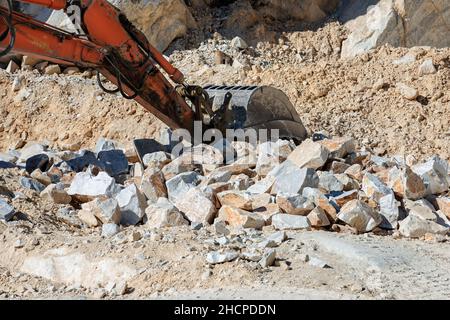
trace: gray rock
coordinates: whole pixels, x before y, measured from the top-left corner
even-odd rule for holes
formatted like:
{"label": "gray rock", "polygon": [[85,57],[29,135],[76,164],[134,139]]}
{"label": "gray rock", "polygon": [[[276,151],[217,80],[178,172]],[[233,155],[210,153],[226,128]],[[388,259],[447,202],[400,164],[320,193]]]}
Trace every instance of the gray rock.
{"label": "gray rock", "polygon": [[215,232],[217,233],[215,234],[227,236],[230,234],[230,230],[227,227],[227,225],[225,221],[217,220],[217,218],[213,225]]}
{"label": "gray rock", "polygon": [[120,191],[120,186],[117,185],[114,179],[104,172],[100,172],[96,177],[87,172],[81,172],[76,175],[73,180],[67,193],[81,201],[86,202],[96,197],[104,196],[109,197],[115,197]]}
{"label": "gray rock", "polygon": [[309,265],[320,268],[331,268],[326,262],[316,257],[309,257],[308,261],[307,261]]}
{"label": "gray rock", "polygon": [[206,224],[212,223],[217,213],[217,209],[214,202],[212,200],[208,195],[198,188],[192,188],[184,194],[179,195],[179,197],[175,200],[175,204],[180,211],[184,213],[187,218],[192,222],[198,222]]}
{"label": "gray rock", "polygon": [[232,39],[231,44],[232,47],[238,49],[244,49],[248,48],[248,46],[246,42],[240,37],[236,36],[236,37]]}
{"label": "gray rock", "polygon": [[115,177],[123,174],[127,174],[129,171],[128,159],[127,158],[122,150],[111,150],[107,151],[103,151],[99,152],[98,156],[99,166],[109,174],[110,176]]}
{"label": "gray rock", "polygon": [[329,150],[319,143],[311,140],[307,139],[299,146],[289,155],[288,160],[300,168],[310,168],[316,170],[320,168],[325,164],[328,159],[329,154]]}
{"label": "gray rock", "polygon": [[102,137],[98,139],[98,140],[95,147],[95,153],[98,154],[103,151],[108,151],[115,150],[117,145],[116,141],[110,140]]}
{"label": "gray rock", "polygon": [[10,153],[0,153],[0,161],[12,163],[15,163],[18,159],[19,158],[15,155]]}
{"label": "gray rock", "polygon": [[79,219],[76,211],[69,207],[63,207],[58,210],[56,214],[56,217],[63,222],[69,225],[77,228],[81,228],[83,224],[81,220]]}
{"label": "gray rock", "polygon": [[40,193],[46,188],[43,184],[33,179],[25,177],[21,177],[19,183],[20,181],[20,185],[25,188],[31,190],[33,190]]}
{"label": "gray rock", "polygon": [[13,218],[16,213],[15,209],[5,201],[2,199],[0,199],[0,220],[8,222],[9,221]]}
{"label": "gray rock", "polygon": [[136,186],[135,184],[131,184],[126,188],[121,191],[116,197],[121,213],[121,218],[120,223],[123,225],[135,225],[142,221],[143,216],[144,217],[147,204],[145,197]]}
{"label": "gray rock", "polygon": [[272,188],[272,193],[275,194],[281,193],[292,194],[300,193],[301,194],[304,188],[308,187],[317,188],[319,181],[319,179],[315,171],[312,169],[307,168],[301,169],[299,167],[288,160],[285,161],[285,162],[278,166],[273,169],[268,175],[274,178],[274,182]]}
{"label": "gray rock", "polygon": [[157,152],[151,153],[150,154],[146,154],[143,159],[143,164],[146,168],[149,167],[153,167],[161,169],[166,165],[171,162],[171,158],[170,155],[165,152],[161,151]]}
{"label": "gray rock", "polygon": [[[88,212],[90,216],[94,216],[100,221],[104,224],[110,223],[114,223],[116,224],[120,223],[121,217],[120,207],[119,209],[118,202],[114,199],[109,199],[111,198],[103,199],[97,198],[92,201],[88,203],[82,204],[82,211]],[[88,216],[88,214],[82,214],[82,216]]]}
{"label": "gray rock", "polygon": [[219,264],[233,261],[239,257],[239,255],[237,252],[231,251],[226,252],[222,253],[217,251],[213,251],[208,253],[206,259],[209,264]]}
{"label": "gray rock", "polygon": [[162,228],[182,226],[190,224],[183,216],[179,210],[167,199],[161,197],[156,203],[149,206],[146,210],[147,219],[146,226],[150,228]]}
{"label": "gray rock", "polygon": [[140,187],[142,191],[150,202],[153,203],[157,202],[159,198],[167,198],[167,191],[166,182],[163,173],[157,168],[150,168],[152,167],[146,169],[141,180],[141,183]]}
{"label": "gray rock", "polygon": [[32,157],[36,155],[45,153],[47,147],[42,144],[37,143],[33,143],[33,144],[26,145],[25,147],[20,150],[20,154],[19,161],[26,161],[27,159]]}
{"label": "gray rock", "polygon": [[273,241],[279,246],[280,245],[288,239],[288,237],[285,231],[278,231],[280,232],[276,232],[267,237],[266,240]]}
{"label": "gray rock", "polygon": [[380,224],[380,228],[390,230],[396,230],[398,226],[398,222],[399,218],[400,210],[399,211],[400,204],[395,198],[394,194],[390,194],[381,198],[379,203],[380,205],[380,213],[383,219],[382,223]]}
{"label": "gray rock", "polygon": [[333,173],[329,172],[319,172],[319,188],[320,188],[328,192],[333,192],[333,191],[337,192],[342,191],[344,190],[344,186],[343,184]]}
{"label": "gray rock", "polygon": [[284,214],[277,214],[273,216],[272,217],[272,224],[276,230],[290,230],[309,229],[310,227],[310,223],[307,217],[303,216]]}
{"label": "gray rock", "polygon": [[191,189],[195,188],[200,182],[200,175],[196,172],[186,172],[178,175],[171,179],[166,182],[167,192],[168,192],[169,200],[175,203],[179,199],[185,196],[187,192]]}
{"label": "gray rock", "polygon": [[441,225],[433,221],[425,220],[413,215],[409,215],[408,217],[399,223],[400,225],[399,230],[400,234],[406,237],[415,238],[419,238],[424,236],[428,233],[429,234],[436,234],[445,235],[449,232],[449,228]]}
{"label": "gray rock", "polygon": [[430,160],[423,164],[417,165],[412,168],[413,171],[422,178],[427,188],[427,193],[431,195],[432,194],[440,194],[445,192],[449,190],[449,166],[447,162],[437,156],[433,156]]}
{"label": "gray rock", "polygon": [[368,173],[366,173],[363,178],[362,185],[362,189],[367,196],[372,199],[378,203],[379,203],[380,199],[385,196],[388,195],[393,194],[393,190],[391,189],[382,182],[381,181],[378,177],[372,174]]}
{"label": "gray rock", "polygon": [[434,208],[430,208],[429,206],[417,204],[410,209],[409,214],[409,215],[417,217],[424,220],[436,222],[438,218],[436,214],[434,212]]}
{"label": "gray rock", "polygon": [[270,249],[266,251],[262,257],[262,258],[259,263],[262,266],[260,267],[266,268],[274,265],[276,258],[277,253],[275,249]]}
{"label": "gray rock", "polygon": [[102,224],[102,231],[101,236],[107,238],[113,237],[114,236],[120,232],[120,227],[116,224],[112,223]]}
{"label": "gray rock", "polygon": [[262,257],[262,255],[258,252],[253,250],[251,251],[246,251],[241,254],[241,258],[245,260],[253,262],[257,262],[261,261]]}
{"label": "gray rock", "polygon": [[295,215],[301,215],[305,216],[309,214],[315,207],[313,202],[307,198],[301,195],[297,194],[289,195],[290,194],[279,193],[276,198],[276,202],[278,205],[285,213]]}
{"label": "gray rock", "polygon": [[359,200],[352,200],[343,206],[341,210],[338,215],[338,218],[342,221],[346,223],[360,232],[367,232],[371,231],[382,223],[382,217],[370,207],[365,203]]}

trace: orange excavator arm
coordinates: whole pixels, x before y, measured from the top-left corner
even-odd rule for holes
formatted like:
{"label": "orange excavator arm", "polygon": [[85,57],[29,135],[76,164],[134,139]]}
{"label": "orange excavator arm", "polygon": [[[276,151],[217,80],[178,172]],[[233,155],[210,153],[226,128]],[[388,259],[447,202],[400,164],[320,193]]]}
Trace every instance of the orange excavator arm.
{"label": "orange excavator arm", "polygon": [[[79,20],[85,35],[77,35],[66,32],[22,14],[12,11],[12,1],[8,0],[9,8],[0,7],[0,48],[4,54],[11,52],[38,57],[58,64],[75,65],[82,67],[91,67],[97,69],[100,73],[117,86],[115,90],[108,90],[102,86],[108,92],[113,93],[120,92],[125,98],[134,99],[149,111],[155,115],[172,128],[185,128],[192,132],[194,120],[197,118],[195,108],[188,104],[186,98],[193,98],[184,94],[190,91],[195,95],[195,90],[187,90],[188,86],[184,84],[184,77],[182,73],[168,62],[159,51],[151,45],[143,34],[132,25],[120,11],[106,0],[27,0],[22,2],[35,4],[58,10],[76,7],[80,15]],[[175,88],[172,84],[163,74],[160,69],[164,70],[170,78],[180,88]],[[98,75],[100,86],[102,84]]]}

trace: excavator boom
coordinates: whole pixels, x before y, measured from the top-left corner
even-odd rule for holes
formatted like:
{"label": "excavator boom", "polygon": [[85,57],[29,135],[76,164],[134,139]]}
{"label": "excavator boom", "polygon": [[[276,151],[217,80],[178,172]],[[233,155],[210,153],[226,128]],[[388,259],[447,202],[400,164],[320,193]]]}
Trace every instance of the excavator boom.
{"label": "excavator boom", "polygon": [[[106,0],[20,0],[24,2],[39,5],[56,10],[63,10],[77,13],[76,21],[81,32],[73,34],[36,20],[13,10],[12,0],[7,0],[8,7],[0,7],[0,57],[11,52],[38,57],[55,63],[96,69],[99,86],[108,93],[119,93],[127,99],[133,99],[173,129],[182,128],[193,134],[195,121],[200,121],[208,128],[216,128],[223,132],[227,129],[245,129],[249,127],[256,127],[268,129],[272,127],[280,130],[281,136],[303,140],[306,136],[306,132],[295,110],[284,93],[273,88],[261,87],[243,87],[209,86],[204,88],[187,84],[183,74],[166,60],[162,54],[151,45],[143,33],[133,26],[122,12]],[[106,89],[100,74],[115,85],[116,89]]]}

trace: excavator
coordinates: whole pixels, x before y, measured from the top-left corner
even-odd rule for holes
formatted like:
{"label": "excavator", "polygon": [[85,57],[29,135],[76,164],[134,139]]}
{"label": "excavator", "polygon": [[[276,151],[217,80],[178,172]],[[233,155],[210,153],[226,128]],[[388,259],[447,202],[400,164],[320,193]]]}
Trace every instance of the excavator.
{"label": "excavator", "polygon": [[272,87],[264,86],[237,86],[209,85],[204,87],[187,83],[184,74],[176,68],[151,44],[143,33],[131,23],[121,11],[106,0],[20,0],[21,3],[38,5],[54,10],[69,10],[79,12],[79,31],[75,33],[68,32],[33,18],[14,9],[13,0],[3,0],[7,5],[0,6],[0,57],[11,53],[31,56],[61,65],[95,69],[99,86],[107,93],[121,95],[126,99],[133,99],[172,129],[186,129],[192,134],[195,122],[202,122],[202,128],[212,128],[224,132],[229,129],[259,129],[278,130],[279,137],[301,142],[306,138],[307,133],[295,108],[283,92]]}

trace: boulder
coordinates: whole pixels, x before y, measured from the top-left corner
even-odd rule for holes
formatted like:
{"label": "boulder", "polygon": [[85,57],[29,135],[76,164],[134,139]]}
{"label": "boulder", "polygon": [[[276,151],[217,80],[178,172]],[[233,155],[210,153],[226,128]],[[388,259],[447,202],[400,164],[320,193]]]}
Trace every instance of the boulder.
{"label": "boulder", "polygon": [[216,206],[210,197],[198,188],[192,188],[185,193],[184,193],[179,197],[175,199],[175,204],[178,209],[185,214],[185,215],[192,223],[196,223],[211,224],[216,216],[217,212]]}
{"label": "boulder", "polygon": [[181,212],[166,198],[160,198],[156,203],[149,206],[146,210],[147,219],[146,226],[150,228],[159,228],[174,227],[188,225],[189,223],[183,216]]}
{"label": "boulder", "polygon": [[275,167],[287,159],[292,150],[291,146],[289,142],[285,140],[279,140],[276,142],[271,142],[271,141],[260,144],[257,148],[257,152],[258,156],[256,166],[256,171],[260,177],[264,177]]}
{"label": "boulder", "polygon": [[118,203],[115,199],[104,199],[96,198],[96,199],[88,203],[83,204],[81,211],[85,211],[87,213],[81,215],[88,219],[90,226],[94,224],[89,222],[94,220],[88,217],[92,216],[96,217],[102,224],[112,223],[119,224],[121,219],[121,212]]}
{"label": "boulder", "polygon": [[390,170],[388,176],[388,183],[390,188],[392,188],[396,195],[405,198],[413,200],[417,200],[423,198],[426,194],[426,187],[420,176],[414,173],[408,166],[400,169],[395,167]]}
{"label": "boulder", "polygon": [[37,169],[39,169],[44,172],[48,170],[50,166],[50,160],[47,154],[38,154],[36,155],[31,157],[26,160],[26,171],[30,174]]}
{"label": "boulder", "polygon": [[157,152],[151,153],[145,155],[143,158],[143,164],[145,168],[155,168],[162,169],[163,167],[171,162],[171,157],[168,153],[161,151]]}
{"label": "boulder", "polygon": [[189,154],[183,154],[169,163],[163,167],[162,171],[166,180],[169,180],[180,174],[188,172],[198,171],[202,171],[202,166],[198,164],[192,163],[192,156]]}
{"label": "boulder", "polygon": [[142,221],[143,217],[144,217],[147,204],[145,197],[137,187],[135,184],[131,184],[120,192],[116,197],[120,209],[121,215],[120,224],[125,225],[135,225]]}
{"label": "boulder", "polygon": [[380,213],[383,220],[379,227],[383,229],[392,230],[396,230],[398,226],[398,222],[400,213],[400,204],[395,198],[394,194],[390,194],[381,198],[379,203],[380,207]]}
{"label": "boulder", "polygon": [[169,199],[171,202],[175,203],[183,198],[189,190],[195,188],[200,182],[200,175],[196,172],[186,172],[178,175],[174,177],[166,182],[167,191]]}
{"label": "boulder", "polygon": [[45,189],[45,185],[37,181],[37,180],[25,177],[21,177],[19,181],[21,186],[27,189],[35,191],[40,193],[41,192]]}
{"label": "boulder", "polygon": [[236,191],[232,190],[230,191],[225,191],[218,194],[217,193],[217,197],[219,201],[222,206],[230,206],[241,209],[250,211],[253,207],[252,197],[248,193],[241,191]]}
{"label": "boulder", "polygon": [[438,218],[438,217],[434,212],[434,208],[429,207],[431,206],[423,205],[418,203],[414,205],[413,205],[409,212],[409,215],[417,217],[424,220],[437,222]]}
{"label": "boulder", "polygon": [[449,228],[441,225],[433,221],[427,220],[422,219],[414,215],[409,215],[406,219],[402,220],[399,224],[400,224],[399,230],[400,234],[406,237],[415,238],[419,238],[424,236],[427,234],[436,234],[445,235],[449,232]]}
{"label": "boulder", "polygon": [[67,193],[63,188],[57,187],[59,186],[55,184],[51,184],[45,188],[41,193],[41,197],[56,204],[70,204],[73,198],[69,195]]}
{"label": "boulder", "polygon": [[311,139],[307,139],[299,146],[289,155],[288,160],[300,168],[310,168],[316,170],[320,168],[325,164],[328,159],[329,154],[329,150],[321,144],[317,142],[313,142]]}
{"label": "boulder", "polygon": [[16,213],[15,209],[4,200],[0,198],[0,221],[4,221],[7,222],[11,220],[14,216]]}
{"label": "boulder", "polygon": [[184,1],[178,0],[168,0],[150,1],[140,0],[132,2],[123,0],[108,0],[113,4],[119,8],[136,27],[143,31],[149,42],[159,50],[164,51],[169,46],[172,41],[185,35],[189,28],[196,28],[196,23]]}
{"label": "boulder", "polygon": [[450,38],[441,36],[448,33],[448,22],[450,19],[450,3],[446,1],[422,1],[406,0],[402,1],[392,0],[381,0],[376,4],[369,7],[365,0],[361,3],[368,7],[367,13],[348,22],[346,26],[350,33],[347,39],[342,43],[342,57],[346,58],[350,58],[368,51],[386,43],[396,47],[410,47],[419,46],[446,47],[450,46]]}
{"label": "boulder", "polygon": [[252,228],[257,229],[261,229],[265,224],[265,219],[258,214],[249,212],[244,210],[225,205],[219,210],[219,214],[218,219],[224,221],[229,225],[233,227]]}
{"label": "boulder", "polygon": [[87,202],[97,197],[105,196],[108,197],[115,197],[120,191],[120,186],[117,185],[114,179],[104,172],[100,172],[96,177],[87,172],[79,172],[74,178],[72,182],[68,191],[68,194],[82,202]]}
{"label": "boulder", "polygon": [[33,171],[30,176],[45,186],[47,186],[51,184],[52,182],[52,177],[51,177],[47,174],[42,172],[40,169],[37,169]]}
{"label": "boulder", "polygon": [[150,202],[155,203],[160,197],[167,198],[167,189],[165,179],[160,169],[150,167],[145,170],[141,180],[140,188]]}
{"label": "boulder", "polygon": [[359,232],[367,232],[371,231],[382,223],[382,217],[370,207],[365,203],[359,200],[354,200],[347,203],[341,210],[338,215],[338,218],[342,221],[354,228]]}
{"label": "boulder", "polygon": [[332,225],[331,224],[325,211],[319,207],[317,207],[311,211],[308,215],[307,217],[312,227],[328,227],[326,226]]}
{"label": "boulder", "polygon": [[122,150],[111,150],[107,151],[102,151],[98,153],[99,166],[111,176],[114,177],[124,174],[127,174],[129,171],[128,159],[127,158]]}
{"label": "boulder", "polygon": [[302,193],[303,189],[307,187],[314,187],[312,188],[318,187],[319,179],[316,173],[313,169],[305,168],[301,169],[295,164],[288,160],[287,160],[280,165],[275,168],[267,175],[274,178],[273,185],[271,191],[272,194],[284,193],[291,194]]}
{"label": "boulder", "polygon": [[291,230],[310,229],[311,226],[309,221],[307,217],[305,216],[294,215],[284,214],[277,214],[273,216],[272,217],[272,224],[276,230]]}
{"label": "boulder", "polygon": [[385,196],[390,194],[393,193],[392,189],[391,189],[387,186],[376,176],[372,174],[368,173],[367,172],[364,176],[362,183],[362,189],[367,196],[368,197],[373,200],[379,203],[380,199]]}
{"label": "boulder", "polygon": [[450,197],[440,197],[436,199],[438,209],[448,218],[450,219]]}
{"label": "boulder", "polygon": [[215,251],[214,252],[210,252],[207,254],[206,261],[210,264],[214,265],[215,264],[219,264],[233,261],[239,257],[238,253],[234,251],[229,251],[221,253],[222,252]]}
{"label": "boulder", "polygon": [[348,154],[356,152],[356,143],[354,139],[349,137],[337,137],[339,138],[327,139],[322,140],[318,142],[327,149],[329,153],[329,158],[341,158],[341,159],[345,158]]}
{"label": "boulder", "polygon": [[302,196],[303,195],[295,194],[294,195],[279,193],[276,198],[276,202],[280,209],[284,212],[288,214],[295,215],[300,215],[305,216],[309,214],[314,208],[314,203],[307,198]]}
{"label": "boulder", "polygon": [[112,223],[102,224],[102,229],[101,236],[105,238],[110,238],[114,236],[120,232],[120,227],[116,224]]}
{"label": "boulder", "polygon": [[339,192],[344,190],[344,185],[333,173],[324,171],[325,172],[320,172],[318,173],[319,177],[319,188],[325,190],[327,193],[332,192]]}
{"label": "boulder", "polygon": [[448,171],[449,173],[449,167],[448,162],[436,156],[435,156],[425,163],[417,165],[412,167],[412,169],[417,175],[421,177],[427,188],[427,194],[439,194],[447,192],[449,189],[449,185],[450,181]]}

